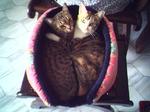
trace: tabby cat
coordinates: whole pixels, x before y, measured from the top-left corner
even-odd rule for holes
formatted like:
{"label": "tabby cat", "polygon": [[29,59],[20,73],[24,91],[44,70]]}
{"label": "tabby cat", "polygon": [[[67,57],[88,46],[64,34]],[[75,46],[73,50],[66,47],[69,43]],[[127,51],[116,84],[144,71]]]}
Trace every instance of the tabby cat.
{"label": "tabby cat", "polygon": [[105,13],[104,11],[100,11],[95,14],[94,14],[86,9],[86,8],[82,2],[79,7],[78,18],[77,20],[75,29],[74,38],[83,38],[87,36],[92,35],[94,36],[94,33],[99,25],[100,21],[104,15]]}
{"label": "tabby cat", "polygon": [[[49,25],[54,29],[54,32],[55,30],[57,34],[59,34],[59,36],[54,36],[56,37],[54,38],[58,38],[56,40],[58,41],[60,37],[58,37],[61,36],[61,38],[65,38],[72,34],[73,34],[74,28],[74,22],[72,17],[70,13],[66,4],[64,4],[62,9],[63,10],[58,13],[52,18],[47,18],[46,20]],[[49,34],[46,34],[47,37],[53,40],[54,40],[53,35],[52,35],[48,33]]]}
{"label": "tabby cat", "polygon": [[[62,38],[68,38],[67,34],[69,33],[69,34],[73,32],[74,28],[73,26],[74,22],[72,18],[66,5],[65,3],[61,11],[56,14],[53,18],[47,18],[46,20],[49,26],[55,31],[57,32],[53,33],[49,33],[45,35],[49,38],[49,39],[45,41],[44,56],[45,57],[44,62],[46,66],[45,67],[48,75],[48,79],[52,86],[54,91],[57,94],[55,94],[60,101],[67,101],[71,99],[75,96],[76,96],[78,89],[77,85],[77,81],[74,70],[72,61],[70,55],[69,57],[68,45],[66,44],[69,44],[67,40]],[[62,34],[61,36],[59,35]]]}
{"label": "tabby cat", "polygon": [[[104,53],[104,42],[99,39],[97,35],[96,29],[98,28],[100,21],[104,15],[104,11],[101,11],[94,14],[87,10],[85,6],[82,3],[79,7],[79,10],[78,17],[75,29],[74,38],[79,40],[75,46],[75,49],[79,49],[77,51],[75,50],[73,55],[73,59],[76,66],[77,75],[79,83],[79,90],[78,94],[81,96],[87,93],[98,77],[98,75],[102,66],[103,59]],[[93,38],[94,35],[94,40]]]}

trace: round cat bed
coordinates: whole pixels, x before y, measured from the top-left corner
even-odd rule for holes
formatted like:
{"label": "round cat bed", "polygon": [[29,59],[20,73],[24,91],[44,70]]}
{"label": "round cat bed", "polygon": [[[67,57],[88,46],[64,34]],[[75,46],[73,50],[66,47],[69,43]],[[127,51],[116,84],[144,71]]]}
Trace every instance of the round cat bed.
{"label": "round cat bed", "polygon": [[[46,34],[48,30],[47,23],[43,20],[47,17],[52,17],[62,9],[63,8],[60,7],[56,8],[50,9],[43,14],[38,20],[32,33],[28,49],[28,56],[29,60],[27,70],[27,77],[30,84],[34,90],[45,104],[46,106],[55,105],[75,106],[83,104],[92,104],[93,102],[97,102],[101,97],[103,95],[112,87],[116,78],[118,65],[118,51],[116,39],[112,24],[105,16],[103,19],[100,23],[100,27],[97,29],[102,33],[98,34],[104,38],[105,46],[105,50],[103,60],[102,67],[97,79],[86,95],[82,96],[77,96],[67,102],[62,102],[57,98],[56,94],[49,83],[49,80],[47,80],[47,75],[45,71],[45,66],[47,66],[43,64],[43,59],[47,58],[45,57],[47,56],[43,55],[45,43],[45,34]],[[78,11],[79,6],[68,6],[69,10],[72,15],[74,19],[76,19]],[[97,12],[89,7],[86,8],[91,11],[95,12]],[[52,66],[54,65],[49,65]]]}

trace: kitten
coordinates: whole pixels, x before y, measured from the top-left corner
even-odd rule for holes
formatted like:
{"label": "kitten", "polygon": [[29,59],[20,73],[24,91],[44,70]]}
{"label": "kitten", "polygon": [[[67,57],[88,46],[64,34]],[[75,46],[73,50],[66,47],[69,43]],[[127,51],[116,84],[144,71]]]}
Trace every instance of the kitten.
{"label": "kitten", "polygon": [[[52,28],[59,36],[58,36],[53,37],[54,33],[52,36],[51,33],[46,34],[46,35],[49,39],[56,40],[58,41],[60,37],[58,37],[60,36],[66,38],[67,36],[73,33],[74,29],[74,22],[72,17],[70,13],[66,4],[64,4],[62,10],[63,11],[61,11],[54,16],[53,18],[47,18],[46,20],[50,27],[52,27]],[[57,38],[58,39],[54,39],[55,38]]]}
{"label": "kitten", "polygon": [[54,91],[56,96],[60,101],[65,102],[72,99],[75,95],[76,96],[78,89],[77,84],[78,86],[77,81],[74,70],[72,61],[69,55],[68,49],[68,42],[67,40],[61,38],[68,38],[65,36],[73,32],[74,29],[73,24],[74,23],[72,18],[70,14],[66,4],[63,5],[62,11],[58,12],[53,18],[47,18],[46,20],[49,25],[54,31],[54,33],[48,33],[47,32],[46,37],[53,41],[46,41],[46,38],[45,40],[44,55],[44,63],[46,71],[48,75],[48,78],[47,78],[53,88]]}
{"label": "kitten", "polygon": [[74,38],[82,38],[90,35],[94,35],[93,34],[96,30],[100,22],[100,21],[104,15],[105,13],[104,11],[100,11],[95,14],[94,14],[89,11],[87,11],[86,6],[85,8],[84,4],[80,4],[79,9],[78,17],[75,29]]}
{"label": "kitten", "polygon": [[86,8],[82,3],[79,7],[78,19],[77,19],[74,36],[74,39],[77,39],[78,41],[74,46],[74,50],[72,58],[73,58],[77,75],[78,80],[79,84],[79,88],[78,95],[81,96],[85,95],[89,90],[92,86],[98,77],[98,75],[102,66],[103,59],[104,53],[104,42],[100,41],[100,40],[97,35],[95,39],[90,38],[93,37],[94,33],[96,33],[96,29],[98,28],[100,21],[102,18],[104,14],[104,12],[102,11],[98,12],[95,14],[94,14],[89,11],[88,12]]}

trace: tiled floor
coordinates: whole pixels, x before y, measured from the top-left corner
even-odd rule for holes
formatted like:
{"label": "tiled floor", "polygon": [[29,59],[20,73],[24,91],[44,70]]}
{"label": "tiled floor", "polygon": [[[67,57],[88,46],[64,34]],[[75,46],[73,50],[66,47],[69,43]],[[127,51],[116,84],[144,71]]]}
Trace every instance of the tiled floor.
{"label": "tiled floor", "polygon": [[[30,33],[31,32],[36,21],[36,19],[29,19],[26,14],[27,12],[27,1],[29,0],[0,0],[0,112],[33,112],[33,111],[37,112],[39,110],[35,110],[31,108],[31,102],[35,99],[33,98],[16,98],[16,92],[18,92],[20,88],[23,77],[23,75],[25,68],[25,51],[29,37]],[[137,54],[135,51],[134,46],[134,42],[137,37],[138,34],[139,36],[139,32],[135,32],[133,31],[131,35],[131,40],[128,53],[127,55],[128,65],[128,73],[129,83],[130,97],[133,102],[134,102],[134,106],[132,107],[120,107],[118,106],[114,107],[116,112],[118,111],[129,112],[138,112],[138,109],[139,101],[144,100],[150,100],[150,68],[149,70],[150,64],[150,48],[148,48],[141,54]]]}

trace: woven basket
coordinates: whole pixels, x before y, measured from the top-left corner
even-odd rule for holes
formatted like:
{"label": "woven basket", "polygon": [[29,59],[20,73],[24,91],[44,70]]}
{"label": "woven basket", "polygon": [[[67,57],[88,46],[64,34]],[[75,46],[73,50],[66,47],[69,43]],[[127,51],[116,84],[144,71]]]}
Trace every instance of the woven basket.
{"label": "woven basket", "polygon": [[[27,68],[27,77],[30,84],[34,90],[45,104],[46,105],[48,106],[53,105],[57,105],[74,106],[84,104],[92,104],[94,100],[95,101],[99,101],[97,100],[108,91],[112,86],[113,85],[116,78],[118,65],[118,51],[116,39],[112,24],[105,16],[103,19],[99,28],[100,32],[101,32],[105,42],[105,50],[103,62],[102,66],[101,71],[98,75],[98,78],[93,85],[86,95],[85,95],[81,97],[77,96],[72,100],[65,103],[59,102],[59,101],[50,87],[47,86],[48,81],[47,83],[45,76],[46,76],[43,66],[42,59],[46,57],[40,54],[43,52],[44,38],[45,34],[47,30],[46,23],[44,20],[45,17],[52,17],[62,9],[61,7],[57,7],[59,8],[50,9],[43,14],[38,20],[32,33],[28,49],[28,56],[29,60]],[[74,17],[78,16],[77,15],[78,10],[79,6],[68,6],[69,10]],[[95,12],[97,12],[89,7],[86,8],[91,11]]]}

